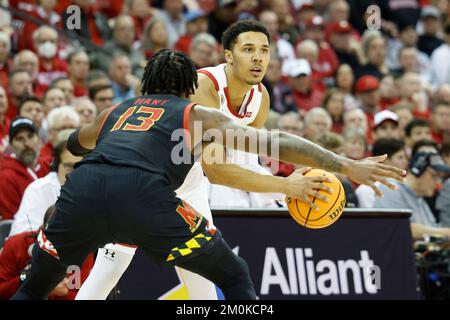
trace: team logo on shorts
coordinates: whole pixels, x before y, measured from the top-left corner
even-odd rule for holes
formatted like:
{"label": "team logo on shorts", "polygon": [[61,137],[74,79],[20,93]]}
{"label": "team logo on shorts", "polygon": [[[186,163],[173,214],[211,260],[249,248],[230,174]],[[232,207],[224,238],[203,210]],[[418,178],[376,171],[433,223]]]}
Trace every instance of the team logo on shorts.
{"label": "team logo on shorts", "polygon": [[178,214],[182,217],[184,221],[188,224],[190,232],[193,233],[195,232],[201,223],[203,217],[184,201],[182,201],[183,205],[179,205],[176,210]]}

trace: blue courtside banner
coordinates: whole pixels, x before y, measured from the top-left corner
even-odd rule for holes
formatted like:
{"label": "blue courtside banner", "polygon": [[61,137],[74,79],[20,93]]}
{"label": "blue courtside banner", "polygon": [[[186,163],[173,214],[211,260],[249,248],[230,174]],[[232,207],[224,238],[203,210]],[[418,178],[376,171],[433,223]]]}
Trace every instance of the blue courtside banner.
{"label": "blue courtside banner", "polygon": [[[409,221],[410,212],[401,210],[369,211],[347,209],[339,221],[325,229],[307,229],[294,222],[285,210],[256,211],[252,210],[217,210],[213,213],[215,225],[222,231],[224,237],[235,253],[244,258],[248,263],[257,294],[260,300],[298,299],[415,299],[419,297]],[[189,298],[186,290],[174,268],[158,266],[138,250],[135,259],[119,284],[120,299],[169,299],[180,300]]]}

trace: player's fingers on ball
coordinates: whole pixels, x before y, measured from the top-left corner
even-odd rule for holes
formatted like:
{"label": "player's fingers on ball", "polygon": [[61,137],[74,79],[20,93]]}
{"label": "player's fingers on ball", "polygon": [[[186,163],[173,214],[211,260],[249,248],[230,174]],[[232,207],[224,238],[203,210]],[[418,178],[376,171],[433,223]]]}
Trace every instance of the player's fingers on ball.
{"label": "player's fingers on ball", "polygon": [[332,194],[332,190],[329,186],[325,185],[322,183],[316,183],[314,186],[314,188],[321,190],[327,193]]}
{"label": "player's fingers on ball", "polygon": [[311,186],[312,187],[308,188],[305,194],[305,198],[308,198],[308,196],[315,197],[317,192],[316,193],[316,189]]}
{"label": "player's fingers on ball", "polygon": [[324,182],[329,183],[333,181],[328,177],[324,176],[320,176],[322,177],[313,177],[313,181],[316,182]]}
{"label": "player's fingers on ball", "polygon": [[317,190],[316,193],[315,198],[327,203],[329,202],[329,197],[321,193],[319,193],[321,192]]}
{"label": "player's fingers on ball", "polygon": [[303,198],[304,202],[310,206],[313,210],[317,211],[319,209],[317,205],[310,200],[309,197],[305,196]]}

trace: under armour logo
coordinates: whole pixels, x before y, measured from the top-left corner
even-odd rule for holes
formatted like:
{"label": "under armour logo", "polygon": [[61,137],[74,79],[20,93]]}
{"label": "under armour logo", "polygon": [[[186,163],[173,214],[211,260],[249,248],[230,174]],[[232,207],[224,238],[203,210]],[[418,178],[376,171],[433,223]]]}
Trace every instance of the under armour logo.
{"label": "under armour logo", "polygon": [[116,252],[115,251],[111,251],[108,249],[107,248],[105,254],[106,256],[111,255],[111,258],[114,258]]}

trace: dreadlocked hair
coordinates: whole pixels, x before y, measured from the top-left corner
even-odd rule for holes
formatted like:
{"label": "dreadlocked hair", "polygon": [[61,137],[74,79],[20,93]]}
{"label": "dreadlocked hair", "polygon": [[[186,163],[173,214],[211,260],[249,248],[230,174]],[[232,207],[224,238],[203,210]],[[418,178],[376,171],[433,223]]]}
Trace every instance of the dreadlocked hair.
{"label": "dreadlocked hair", "polygon": [[142,88],[141,90],[143,95],[160,94],[172,94],[178,96],[188,95],[193,94],[198,85],[197,72],[194,64],[183,52],[175,52],[168,49],[164,49],[157,52],[146,65],[142,80]]}

